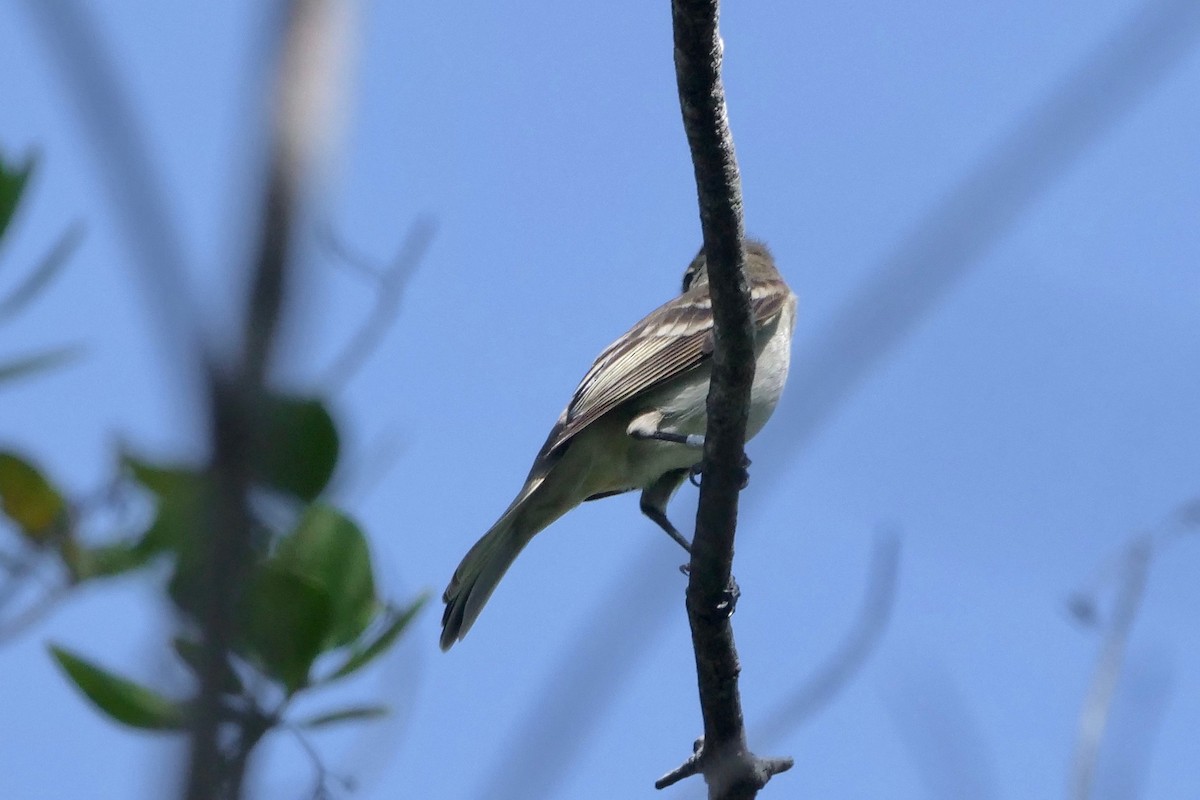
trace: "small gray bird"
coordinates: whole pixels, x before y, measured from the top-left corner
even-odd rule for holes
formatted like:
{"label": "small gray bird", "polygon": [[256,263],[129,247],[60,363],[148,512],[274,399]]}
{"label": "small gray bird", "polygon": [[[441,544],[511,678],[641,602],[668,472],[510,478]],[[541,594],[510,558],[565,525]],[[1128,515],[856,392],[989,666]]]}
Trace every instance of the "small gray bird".
{"label": "small gray bird", "polygon": [[[702,457],[713,344],[713,321],[704,248],[685,270],[681,294],[650,314],[601,353],[578,387],[537,456],[522,489],[501,517],[465,555],[443,595],[445,607],[440,645],[444,651],[466,635],[506,571],[532,537],[582,502],[641,489],[640,510],[687,550],[690,545],[668,520],[665,506]],[[756,366],[746,438],[754,437],[771,415],[781,395],[788,373],[796,299],[781,277],[765,244],[745,241],[746,269],[756,330]]]}

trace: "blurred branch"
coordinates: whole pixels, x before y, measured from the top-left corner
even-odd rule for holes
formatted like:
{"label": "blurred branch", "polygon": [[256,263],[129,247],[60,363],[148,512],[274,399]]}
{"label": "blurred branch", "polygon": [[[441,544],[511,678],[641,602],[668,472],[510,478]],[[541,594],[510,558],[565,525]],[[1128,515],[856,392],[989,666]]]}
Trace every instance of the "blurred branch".
{"label": "blurred branch", "polygon": [[1073,769],[1073,786],[1070,796],[1076,800],[1088,800],[1091,796],[1099,749],[1107,723],[1129,636],[1143,596],[1151,551],[1148,541],[1140,538],[1129,547],[1125,560],[1126,573],[1121,585],[1113,618],[1081,713]]}
{"label": "blurred branch", "polygon": [[[1144,596],[1150,562],[1163,546],[1182,535],[1200,528],[1200,498],[1195,498],[1184,504],[1161,525],[1149,533],[1134,537],[1126,547],[1120,561],[1121,571],[1114,607],[1095,670],[1080,714],[1079,729],[1072,771],[1072,785],[1069,795],[1073,800],[1091,800],[1100,749],[1108,723],[1117,686],[1120,679],[1129,638]],[[1097,619],[1095,611],[1098,604],[1092,591],[1075,593],[1068,605],[1080,621],[1091,622]]]}
{"label": "blurred branch", "polygon": [[[22,543],[18,552],[14,553],[0,551],[0,567],[4,572],[3,579],[0,583],[0,614],[7,610],[5,609],[24,593],[35,571],[44,561],[48,560],[49,551]],[[18,620],[26,613],[18,611],[14,613],[12,619],[0,625],[0,642],[22,630],[23,624],[12,620]]]}
{"label": "blurred branch", "polygon": [[[809,339],[798,341],[791,372],[803,383],[786,397],[772,422],[774,435],[758,440],[756,487],[774,487],[856,390],[876,372],[917,326],[1066,172],[1160,85],[1193,49],[1200,34],[1200,5],[1191,0],[1153,0],[1140,6],[1022,115],[997,147],[983,154],[942,199],[921,213],[905,238],[881,260],[874,274]],[[657,641],[668,619],[672,585],[660,580],[659,542],[649,542],[617,571],[613,586],[580,625],[581,635],[563,647],[560,661],[549,671],[555,691],[530,709],[511,745],[497,757],[497,773],[521,776],[526,785],[540,788],[511,796],[531,800],[554,796],[554,788],[623,685],[620,676],[628,676],[651,648],[628,648],[629,641]],[[543,747],[529,747],[534,736]]]}
{"label": "blurred branch", "polygon": [[386,476],[393,470],[405,448],[405,438],[395,429],[385,429],[365,444],[355,458],[333,478],[330,494],[360,503],[377,490]]}
{"label": "blurred branch", "polygon": [[865,379],[878,368],[1017,221],[1052,186],[1189,54],[1200,37],[1200,4],[1192,0],[1151,0],[1136,10],[1123,24],[1097,44],[1067,75],[1021,117],[1003,139],[960,178],[883,259],[879,267],[813,337],[802,343],[791,368],[805,379],[802,390],[789,396],[798,403],[784,427],[775,420],[773,442],[788,443],[793,456],[814,437]]}
{"label": "blurred branch", "polygon": [[83,223],[75,222],[70,225],[43,259],[30,273],[26,278],[5,297],[0,300],[0,322],[15,315],[32,301],[58,274],[82,241],[84,233]]}
{"label": "blurred branch", "polygon": [[63,583],[49,589],[38,599],[10,618],[0,622],[0,645],[3,645],[40,621],[62,601],[71,592],[73,585],[69,583]]}
{"label": "blurred branch", "polygon": [[907,752],[924,789],[918,796],[932,800],[998,800],[999,794],[983,729],[952,674],[935,652],[927,652],[912,660],[892,662],[884,684],[884,705],[896,730],[897,738]]}
{"label": "blurred branch", "polygon": [[186,261],[181,238],[167,211],[172,207],[162,181],[150,158],[151,150],[118,75],[113,59],[99,36],[87,6],[74,0],[26,0],[24,5],[37,35],[42,39],[76,110],[102,176],[101,187],[108,192],[117,225],[121,226],[132,251],[146,307],[154,315],[155,339],[164,347],[164,362],[181,371],[190,388],[199,388],[196,354],[202,353],[199,331],[187,288]]}
{"label": "blurred branch", "polygon": [[20,357],[0,364],[0,383],[4,383],[57,367],[73,361],[82,355],[83,347],[79,345],[71,345]]}
{"label": "blurred branch", "polygon": [[879,642],[888,625],[895,602],[901,544],[896,533],[879,534],[875,540],[867,589],[858,618],[837,649],[827,662],[806,680],[788,697],[774,704],[774,711],[763,724],[759,734],[764,742],[774,743],[829,704],[859,672]]}
{"label": "blurred branch", "polygon": [[373,258],[354,248],[341,236],[336,232],[331,223],[327,222],[317,228],[315,236],[318,245],[326,250],[336,263],[349,269],[372,284],[383,281],[384,270]]}
{"label": "blurred branch", "polygon": [[335,781],[347,790],[352,790],[355,782],[346,777],[333,774],[324,763],[321,757],[302,730],[294,724],[288,724],[287,728],[293,735],[308,759],[313,770],[313,788],[310,796],[311,800],[324,800],[332,796],[329,788],[330,780]]}
{"label": "blurred branch", "polygon": [[191,754],[185,790],[187,800],[240,797],[248,755],[263,733],[243,726],[240,749],[230,759],[223,750],[221,733],[223,681],[237,623],[236,604],[243,592],[249,566],[253,563],[253,524],[248,498],[254,465],[263,446],[260,421],[279,320],[288,287],[295,218],[300,192],[324,146],[336,84],[330,79],[343,55],[333,7],[337,0],[291,0],[280,5],[280,35],[272,61],[277,64],[272,139],[264,190],[261,230],[251,274],[250,295],[243,322],[241,350],[236,362],[227,366],[213,365],[208,372],[212,444],[211,472],[215,493],[207,525],[206,550],[197,602],[203,647],[199,672],[200,683],[191,731]]}
{"label": "blurred branch", "polygon": [[739,493],[746,483],[745,436],[755,363],[753,319],[744,267],[742,202],[740,181],[721,80],[722,44],[718,30],[719,0],[672,0],[676,74],[682,115],[694,167],[714,318],[714,345],[701,485],[686,603],[695,654],[704,736],[684,765],[655,784],[660,789],[698,772],[703,774],[713,800],[752,798],[775,775],[792,767],[791,759],[760,759],[748,750],[738,685],[739,667],[730,618],[737,591],[731,575]]}
{"label": "blurred branch", "polygon": [[339,390],[360,370],[364,361],[377,347],[390,325],[396,318],[409,283],[428,249],[437,227],[431,219],[419,219],[410,226],[399,252],[386,270],[372,268],[369,261],[350,251],[340,239],[327,229],[322,239],[334,254],[345,263],[374,278],[377,282],[375,302],[372,311],[329,368],[322,383],[332,392]]}

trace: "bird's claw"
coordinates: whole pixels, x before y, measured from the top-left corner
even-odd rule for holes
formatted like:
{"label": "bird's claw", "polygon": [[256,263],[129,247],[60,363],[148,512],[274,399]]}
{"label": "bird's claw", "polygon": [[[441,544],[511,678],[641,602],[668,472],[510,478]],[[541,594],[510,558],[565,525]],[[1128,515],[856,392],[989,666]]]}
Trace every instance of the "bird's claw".
{"label": "bird's claw", "polygon": [[735,578],[731,575],[728,583],[722,595],[722,600],[717,603],[717,610],[725,613],[727,618],[732,616],[736,608],[737,601],[740,599],[740,588],[737,583]]}
{"label": "bird's claw", "polygon": [[[689,469],[688,476],[689,482],[696,487],[700,487],[700,479],[705,470],[705,465],[703,459]],[[752,463],[748,456],[743,453],[742,460],[740,467],[742,472],[739,484],[739,490],[743,490],[748,486],[749,478],[749,474],[748,469]]]}
{"label": "bird's claw", "polygon": [[[731,617],[736,609],[736,606],[741,594],[739,586],[735,578],[731,575],[728,583],[722,594],[722,598],[718,602],[715,609],[727,618]],[[691,571],[691,563],[680,564],[679,570],[682,574],[690,577]]]}

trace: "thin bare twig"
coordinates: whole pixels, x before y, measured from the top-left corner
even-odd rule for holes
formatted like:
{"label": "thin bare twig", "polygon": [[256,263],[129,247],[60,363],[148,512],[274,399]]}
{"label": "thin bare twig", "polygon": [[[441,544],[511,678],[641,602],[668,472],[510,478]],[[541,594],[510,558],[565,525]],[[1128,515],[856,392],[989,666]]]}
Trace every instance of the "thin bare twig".
{"label": "thin bare twig", "polygon": [[[1081,711],[1069,795],[1074,800],[1089,800],[1092,796],[1100,749],[1108,723],[1131,632],[1143,599],[1150,562],[1162,547],[1180,536],[1200,528],[1200,497],[1186,502],[1153,531],[1134,537],[1126,547],[1120,560],[1120,580],[1112,614],[1093,676]],[[1076,617],[1089,622],[1096,621],[1094,590],[1075,592],[1069,604]]]}
{"label": "thin bare twig", "polygon": [[82,242],[85,230],[84,224],[77,221],[68,226],[39,264],[6,296],[0,300],[0,322],[14,316],[27,306],[40,292],[54,280]]}
{"label": "thin bare twig", "polygon": [[69,594],[74,587],[71,583],[63,583],[50,589],[38,599],[10,618],[0,623],[0,645],[21,634],[40,621],[61,602]]}
{"label": "thin bare twig", "polygon": [[329,489],[331,495],[341,498],[348,503],[352,498],[358,505],[379,488],[383,480],[395,466],[405,448],[404,437],[395,429],[385,429],[363,447],[360,452],[335,475]]}
{"label": "thin bare twig", "polygon": [[934,800],[998,800],[997,783],[993,776],[986,739],[969,703],[962,694],[953,675],[935,654],[926,654],[919,662],[905,661],[892,665],[883,701],[901,742],[924,789],[922,796]]}
{"label": "thin bare twig", "polygon": [[22,593],[25,587],[25,580],[46,556],[46,551],[32,546],[22,540],[20,550],[16,553],[3,553],[0,558],[3,562],[2,566],[7,573],[4,581],[0,585],[0,611]]}
{"label": "thin bare twig", "polygon": [[304,733],[299,727],[293,724],[287,724],[285,728],[291,732],[308,758],[313,769],[314,780],[311,800],[325,800],[332,796],[329,790],[329,783],[331,779],[337,782],[345,789],[349,790],[353,788],[355,782],[350,778],[333,773],[325,765],[320,755]]}
{"label": "thin bare twig", "polygon": [[410,280],[423,259],[437,228],[432,220],[423,218],[416,221],[410,226],[403,243],[392,263],[386,270],[371,269],[365,260],[349,250],[332,232],[327,230],[323,239],[335,254],[358,271],[373,276],[377,281],[375,302],[372,311],[329,368],[322,383],[332,392],[338,391],[359,371],[367,357],[375,350],[390,325],[396,318]]}
{"label": "thin bare twig", "polygon": [[334,229],[331,223],[327,222],[317,227],[314,235],[317,246],[325,250],[337,265],[345,267],[368,283],[375,284],[382,281],[384,270],[373,258],[354,248]]}
{"label": "thin bare twig", "polygon": [[757,732],[763,742],[773,744],[829,704],[858,673],[878,643],[887,627],[895,602],[901,547],[899,536],[890,533],[878,535],[875,541],[867,589],[858,619],[831,657],[786,698],[774,704],[774,710]]}
{"label": "thin bare twig", "polygon": [[1099,751],[1122,666],[1129,636],[1143,597],[1151,551],[1147,540],[1139,539],[1130,546],[1125,558],[1126,573],[1117,599],[1115,611],[1081,714],[1073,770],[1073,787],[1069,795],[1076,800],[1087,800],[1091,797]]}

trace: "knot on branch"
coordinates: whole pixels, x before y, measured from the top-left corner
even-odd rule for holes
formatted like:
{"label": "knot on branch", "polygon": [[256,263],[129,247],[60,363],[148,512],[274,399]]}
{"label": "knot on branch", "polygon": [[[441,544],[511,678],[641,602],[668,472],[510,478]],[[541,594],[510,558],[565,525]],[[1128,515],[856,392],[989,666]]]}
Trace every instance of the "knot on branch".
{"label": "knot on branch", "polygon": [[702,774],[710,788],[709,797],[721,800],[733,800],[744,797],[751,798],[768,783],[774,775],[787,771],[795,764],[791,757],[760,758],[744,747],[732,747],[710,753],[704,746],[704,741],[702,736],[694,742],[692,755],[681,765],[656,781],[655,788],[661,790],[693,775]]}

